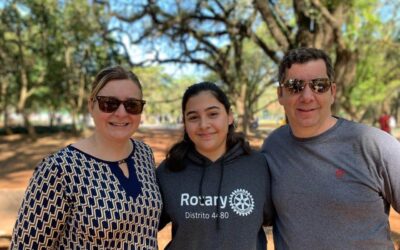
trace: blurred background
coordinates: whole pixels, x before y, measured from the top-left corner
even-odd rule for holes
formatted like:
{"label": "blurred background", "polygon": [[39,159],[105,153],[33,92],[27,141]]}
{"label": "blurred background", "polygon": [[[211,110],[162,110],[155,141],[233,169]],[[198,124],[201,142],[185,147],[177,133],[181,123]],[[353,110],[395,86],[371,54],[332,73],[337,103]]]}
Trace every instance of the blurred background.
{"label": "blurred background", "polygon": [[[185,88],[193,83],[206,80],[215,82],[224,89],[231,99],[239,130],[244,131],[256,149],[271,130],[285,123],[285,116],[276,99],[277,65],[287,50],[301,46],[317,47],[326,50],[332,57],[336,73],[335,80],[338,91],[333,110],[334,114],[359,122],[378,127],[381,115],[386,112],[397,122],[400,116],[400,0],[351,0],[347,1],[327,0],[165,0],[161,1],[147,0],[0,0],[0,204],[10,210],[19,205],[19,195],[9,190],[24,189],[35,165],[44,155],[57,150],[91,130],[92,122],[87,111],[87,98],[92,80],[101,68],[117,64],[127,67],[138,75],[144,87],[144,98],[147,102],[142,119],[142,130],[136,135],[155,147],[158,162],[176,137],[181,125],[180,101]],[[0,205],[0,239],[9,237],[9,231],[1,228],[6,224]],[[399,139],[400,133],[398,126],[394,123],[391,133]],[[169,135],[157,143],[150,140],[165,134]]]}
{"label": "blurred background", "polygon": [[281,1],[247,0],[167,0],[161,1],[139,0],[74,0],[0,0],[0,119],[1,135],[24,131],[32,139],[38,131],[35,126],[52,127],[66,124],[73,133],[83,131],[90,123],[87,112],[87,97],[94,74],[105,66],[120,64],[133,70],[142,80],[147,102],[143,123],[175,123],[180,121],[180,98],[185,88],[194,82],[208,80],[218,83],[229,95],[233,103],[239,127],[246,133],[253,121],[258,121],[259,125],[267,124],[278,125],[284,116],[276,101],[277,64],[288,49],[303,46],[319,47],[329,52],[334,62],[338,94],[333,113],[353,120],[377,126],[377,119],[385,109],[398,120],[400,101],[400,1],[370,0],[345,1],[319,0]]}

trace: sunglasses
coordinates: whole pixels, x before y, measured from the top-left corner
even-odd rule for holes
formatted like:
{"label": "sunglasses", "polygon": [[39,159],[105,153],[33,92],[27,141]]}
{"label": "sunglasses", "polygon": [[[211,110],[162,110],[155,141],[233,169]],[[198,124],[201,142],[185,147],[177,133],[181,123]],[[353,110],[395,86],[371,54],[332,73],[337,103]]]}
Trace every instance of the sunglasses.
{"label": "sunglasses", "polygon": [[327,78],[316,78],[318,79],[313,79],[308,81],[296,79],[290,79],[285,82],[286,83],[280,84],[281,88],[282,86],[287,89],[290,94],[296,94],[301,92],[304,90],[307,83],[310,88],[314,93],[321,94],[326,92],[330,89],[332,82]]}
{"label": "sunglasses", "polygon": [[122,103],[127,113],[135,115],[140,114],[142,113],[143,109],[144,106],[146,102],[144,100],[140,100],[132,98],[122,101],[114,97],[108,96],[96,96],[96,100],[97,100],[99,104],[99,108],[102,112],[109,113],[115,112],[119,107]]}

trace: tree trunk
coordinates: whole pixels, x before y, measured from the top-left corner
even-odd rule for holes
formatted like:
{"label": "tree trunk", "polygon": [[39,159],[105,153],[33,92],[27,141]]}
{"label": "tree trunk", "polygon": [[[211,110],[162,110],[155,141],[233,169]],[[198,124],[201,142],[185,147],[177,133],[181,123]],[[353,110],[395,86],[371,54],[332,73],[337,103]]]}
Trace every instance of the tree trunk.
{"label": "tree trunk", "polygon": [[235,123],[237,126],[237,130],[242,132],[245,133],[246,131],[244,124],[245,114],[245,106],[243,101],[241,97],[237,97],[235,101],[235,105],[237,114],[237,119],[235,122]]}
{"label": "tree trunk", "polygon": [[[85,74],[81,73],[80,72],[79,79],[78,103],[77,107],[78,113],[81,113],[86,100],[85,88],[86,82]],[[84,131],[86,128],[87,123],[84,115],[83,118],[80,122],[79,120],[80,126],[80,132]]]}
{"label": "tree trunk", "polygon": [[238,96],[236,97],[235,104],[237,111],[238,117],[238,121],[236,121],[236,122],[238,126],[237,130],[243,132],[246,136],[247,134],[247,129],[249,121],[248,115],[246,107],[246,101],[245,103],[246,97],[247,85],[245,84],[241,84]]}
{"label": "tree trunk", "polygon": [[9,120],[8,105],[9,100],[7,92],[9,84],[9,81],[5,78],[7,77],[0,77],[1,85],[1,90],[0,88],[1,93],[0,93],[3,106],[2,108],[3,112],[3,127],[6,135],[12,134],[12,131],[9,125]]}
{"label": "tree trunk", "polygon": [[30,140],[35,141],[36,141],[37,137],[36,131],[35,130],[33,126],[30,121],[29,117],[29,113],[25,111],[22,111],[23,120],[24,122],[24,126],[27,130],[28,134]]}
{"label": "tree trunk", "polygon": [[3,125],[4,129],[6,135],[8,135],[12,134],[12,130],[9,124],[9,117],[8,112],[6,107],[4,110],[3,117],[4,121]]}
{"label": "tree trunk", "polygon": [[77,117],[77,113],[75,109],[71,109],[70,116],[71,114],[72,125],[71,123],[72,127],[72,131],[74,134],[78,134]]}
{"label": "tree trunk", "polygon": [[353,108],[349,99],[349,88],[353,83],[356,73],[356,66],[358,58],[358,54],[357,51],[351,51],[348,49],[342,49],[338,48],[336,52],[336,61],[334,65],[335,73],[336,73],[335,80],[337,88],[337,98],[333,107],[333,113],[337,113],[342,108],[352,116],[356,116],[355,112]]}
{"label": "tree trunk", "polygon": [[[296,37],[296,42],[298,46],[314,47],[322,49],[328,52],[334,49],[336,53],[336,60],[332,62],[334,65],[334,69],[336,74],[335,79],[337,90],[335,103],[332,107],[332,111],[335,115],[341,108],[352,116],[356,116],[356,112],[349,101],[349,88],[353,83],[355,78],[358,55],[357,50],[353,51],[344,44],[342,37],[341,25],[347,13],[346,2],[338,2],[333,8],[329,10],[317,1],[310,1],[314,4],[310,6],[310,2],[300,0],[294,2],[294,6],[297,19],[297,23],[299,30]],[[321,12],[323,17],[318,17],[315,13]]]}
{"label": "tree trunk", "polygon": [[393,102],[391,106],[391,113],[395,118],[397,122],[398,125],[400,121],[399,122],[399,117],[400,101],[400,89],[397,94],[397,98],[395,98],[394,97]]}
{"label": "tree trunk", "polygon": [[56,114],[53,108],[50,110],[49,111],[49,125],[52,129],[54,126],[54,125],[56,118]]}
{"label": "tree trunk", "polygon": [[25,104],[26,106],[26,101],[29,95],[28,92],[28,77],[27,72],[23,66],[21,64],[19,74],[20,72],[21,83],[19,96],[19,100],[17,106],[17,111],[22,114],[24,122],[24,126],[26,129],[28,133],[28,135],[32,140],[36,140],[37,135],[35,130],[30,121],[29,117],[29,113],[26,109]]}

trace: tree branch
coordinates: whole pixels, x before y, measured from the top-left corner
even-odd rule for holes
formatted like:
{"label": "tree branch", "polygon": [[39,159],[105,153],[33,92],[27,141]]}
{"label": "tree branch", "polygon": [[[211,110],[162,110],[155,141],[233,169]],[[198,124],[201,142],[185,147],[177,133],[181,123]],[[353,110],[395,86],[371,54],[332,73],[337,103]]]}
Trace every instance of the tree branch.
{"label": "tree branch", "polygon": [[282,49],[284,51],[286,51],[290,46],[289,39],[285,33],[281,28],[274,16],[272,11],[268,3],[268,1],[264,0],[254,0],[254,3],[253,1],[255,7],[260,13],[272,36],[276,42]]}
{"label": "tree branch", "polygon": [[[323,6],[319,0],[311,0],[312,5],[318,9],[322,15],[332,28],[334,32],[336,39],[335,39],[338,45],[341,50],[344,50],[346,46],[345,45],[342,37],[342,33],[340,28],[340,24],[338,21],[330,12],[325,6]],[[338,8],[342,9],[343,4],[342,2]],[[339,11],[340,13],[343,11]]]}

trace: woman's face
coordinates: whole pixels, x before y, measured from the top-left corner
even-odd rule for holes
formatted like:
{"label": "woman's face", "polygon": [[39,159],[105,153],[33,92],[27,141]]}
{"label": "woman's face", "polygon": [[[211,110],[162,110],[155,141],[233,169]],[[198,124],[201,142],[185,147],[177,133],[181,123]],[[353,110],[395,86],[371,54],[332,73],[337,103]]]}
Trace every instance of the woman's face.
{"label": "woman's face", "polygon": [[[122,142],[129,139],[139,126],[141,118],[141,114],[131,114],[127,112],[123,104],[120,104],[118,108],[114,112],[108,113],[99,109],[99,100],[95,99],[90,101],[89,106],[89,110],[93,118],[95,125],[95,134],[111,142]],[[122,80],[111,80],[100,90],[97,96],[112,97],[122,101],[124,101],[130,98],[141,100],[142,96],[139,87],[132,81],[128,79]]]}
{"label": "woman's face", "polygon": [[193,142],[197,151],[211,160],[215,161],[226,152],[226,145],[228,129],[229,125],[233,123],[233,117],[230,111],[228,114],[223,104],[218,101],[210,91],[203,91],[198,94],[189,98],[185,108],[184,119],[185,129],[189,137]]}

